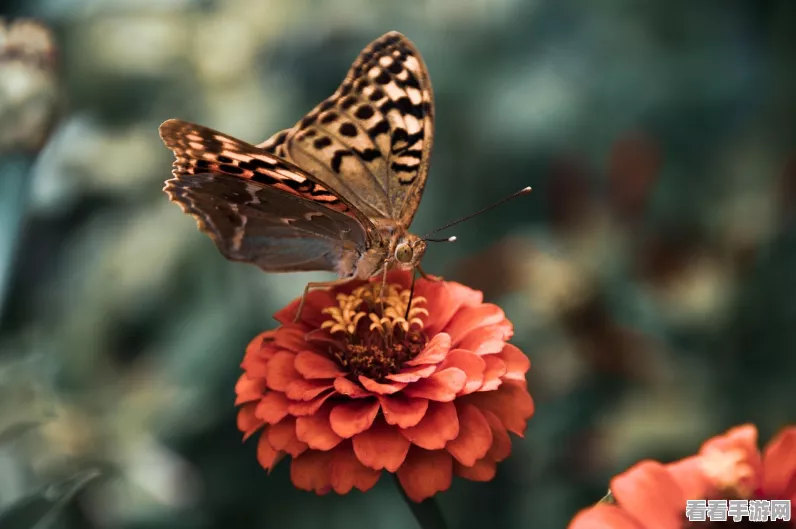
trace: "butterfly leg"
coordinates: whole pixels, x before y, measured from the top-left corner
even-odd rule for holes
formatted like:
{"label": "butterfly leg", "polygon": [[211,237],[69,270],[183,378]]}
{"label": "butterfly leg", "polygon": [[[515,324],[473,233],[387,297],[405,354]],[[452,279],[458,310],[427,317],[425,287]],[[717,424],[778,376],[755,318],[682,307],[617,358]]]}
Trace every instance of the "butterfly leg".
{"label": "butterfly leg", "polygon": [[386,286],[387,282],[387,278],[388,264],[389,261],[385,260],[383,264],[382,271],[383,269],[382,276],[382,282],[379,295],[381,306],[381,313],[383,316],[385,310],[384,305],[384,296],[383,296]]}
{"label": "butterfly leg", "polygon": [[320,288],[329,288],[341,285],[351,280],[352,279],[347,277],[335,280],[323,282],[309,282],[306,286],[299,304],[296,315],[294,319],[294,323],[298,323],[308,294],[311,289]]}

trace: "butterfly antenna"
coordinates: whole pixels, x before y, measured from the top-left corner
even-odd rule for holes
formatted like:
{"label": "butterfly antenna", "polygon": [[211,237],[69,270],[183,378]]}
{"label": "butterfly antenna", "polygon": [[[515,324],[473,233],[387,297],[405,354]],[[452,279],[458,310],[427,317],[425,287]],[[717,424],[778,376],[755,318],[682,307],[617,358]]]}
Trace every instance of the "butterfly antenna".
{"label": "butterfly antenna", "polygon": [[529,186],[528,186],[482,209],[458,219],[428,233],[423,239],[428,241],[439,242],[452,242],[457,239],[454,236],[447,239],[429,239],[428,236],[451,227],[465,221],[482,214],[515,198],[530,193],[533,189]]}
{"label": "butterfly antenna", "polygon": [[431,242],[454,242],[458,239],[455,235],[447,238],[423,238],[424,241]]}

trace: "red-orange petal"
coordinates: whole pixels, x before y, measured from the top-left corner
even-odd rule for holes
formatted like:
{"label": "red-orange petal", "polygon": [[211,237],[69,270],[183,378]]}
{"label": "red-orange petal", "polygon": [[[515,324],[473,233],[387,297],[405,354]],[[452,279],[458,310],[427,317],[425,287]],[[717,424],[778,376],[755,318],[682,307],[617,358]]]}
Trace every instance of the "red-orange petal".
{"label": "red-orange petal", "polygon": [[686,501],[683,493],[669,474],[664,465],[654,461],[642,461],[611,480],[610,489],[618,504],[635,519],[645,521],[645,528],[652,529],[672,529],[681,527]]}
{"label": "red-orange petal", "polygon": [[288,398],[281,392],[270,391],[264,396],[257,405],[255,413],[258,418],[270,424],[274,424],[282,420],[288,413]]}
{"label": "red-orange petal", "polygon": [[740,449],[745,453],[749,455],[747,459],[754,460],[754,454],[759,454],[758,443],[757,445],[758,435],[756,426],[752,424],[745,424],[731,428],[727,431],[708,440],[704,443],[700,449],[700,453],[714,450],[722,452],[728,452],[734,449]]}
{"label": "red-orange petal", "polygon": [[325,406],[313,415],[296,418],[296,434],[298,439],[306,443],[311,448],[317,450],[326,451],[330,450],[339,444],[343,439],[335,433],[331,427],[329,418],[331,409],[331,406]]}
{"label": "red-orange petal", "polygon": [[703,468],[703,460],[702,456],[696,455],[665,465],[672,478],[678,485],[687,499],[694,499],[713,497],[717,492],[714,485],[705,474]]}
{"label": "red-orange petal", "polygon": [[484,373],[486,365],[483,358],[469,351],[462,349],[454,349],[449,353],[444,362],[440,365],[440,369],[444,369],[450,367],[455,367],[463,371],[466,375],[466,381],[464,387],[459,391],[458,395],[463,395],[471,393],[478,390],[482,386],[484,378]]}
{"label": "red-orange petal", "polygon": [[292,417],[287,417],[282,421],[269,427],[267,431],[268,440],[272,447],[277,450],[286,452],[295,458],[309,448],[306,443],[299,440],[296,435],[296,419]]}
{"label": "red-orange petal", "polygon": [[288,410],[290,414],[298,417],[311,415],[315,414],[326,401],[335,394],[333,390],[330,390],[316,398],[308,401],[289,401]]}
{"label": "red-orange petal", "polygon": [[762,458],[757,444],[758,436],[757,428],[752,424],[746,424],[732,428],[725,433],[712,438],[705,442],[700,449],[699,455],[708,455],[716,452],[727,453],[740,452],[742,456],[738,464],[747,465],[751,468],[751,472],[744,471],[743,476],[735,486],[736,490],[752,494],[760,487],[763,469]]}
{"label": "red-orange petal", "polygon": [[264,434],[260,436],[257,447],[257,459],[263,468],[270,472],[275,466],[281,458],[282,453],[274,449],[270,444],[264,431]]}
{"label": "red-orange petal", "polygon": [[391,425],[395,425],[401,428],[406,428],[414,426],[419,423],[426,413],[429,403],[427,399],[410,398],[402,394],[398,394],[390,396],[380,395],[379,399],[386,422]]}
{"label": "red-orange petal", "polygon": [[361,491],[367,491],[375,485],[381,474],[381,470],[375,470],[364,465],[359,461],[355,455],[348,441],[336,447],[333,451],[333,457],[330,463],[330,475],[332,488],[339,494],[345,494],[356,488]]}
{"label": "red-orange petal", "polygon": [[295,354],[285,351],[280,351],[272,357],[268,363],[266,377],[267,384],[270,389],[278,391],[285,391],[291,382],[300,378],[300,374],[295,370],[294,366]]}
{"label": "red-orange petal", "polygon": [[385,469],[394,473],[403,464],[411,444],[397,429],[386,424],[383,418],[377,418],[373,425],[368,429],[354,436],[352,440],[354,452],[361,463],[376,470]]}
{"label": "red-orange petal", "polygon": [[261,427],[264,425],[264,422],[255,416],[256,404],[252,404],[248,404],[240,408],[237,417],[237,426],[240,431],[244,433],[243,440],[247,439]]}
{"label": "red-orange petal", "polygon": [[306,349],[307,345],[306,337],[307,333],[305,329],[300,325],[291,324],[282,327],[274,334],[273,341],[274,348],[288,351],[296,354]]}
{"label": "red-orange petal", "polygon": [[467,333],[459,342],[457,347],[470,350],[479,355],[486,355],[498,353],[502,350],[506,342],[513,334],[513,325],[507,320],[503,320],[502,322],[495,324],[477,328]]}
{"label": "red-orange petal", "polygon": [[503,377],[506,373],[507,369],[503,361],[496,355],[489,355],[482,357],[485,362],[484,379],[482,385],[478,391],[495,391],[503,382]]}
{"label": "red-orange petal", "polygon": [[387,383],[381,383],[365,376],[361,375],[357,378],[364,388],[376,394],[383,395],[388,395],[396,393],[406,387],[406,383],[397,382]]}
{"label": "red-orange petal", "polygon": [[372,393],[366,390],[354,382],[344,377],[340,377],[334,380],[334,387],[337,392],[351,398],[363,398],[372,396]]}
{"label": "red-orange petal", "polygon": [[459,435],[445,446],[446,450],[460,463],[465,466],[472,467],[479,460],[485,457],[493,442],[492,431],[486,418],[475,406],[468,404],[457,405],[457,412],[459,424]]}
{"label": "red-orange petal", "polygon": [[462,307],[479,305],[483,300],[483,293],[454,282],[418,282],[416,287],[417,295],[426,298],[428,302],[429,315],[426,320],[424,327],[429,336],[433,336],[444,329],[455,315]]}
{"label": "red-orange petal", "polygon": [[294,365],[297,371],[307,379],[333,379],[344,374],[337,363],[328,357],[322,355],[311,351],[301,351],[296,357]]}
{"label": "red-orange petal", "polygon": [[386,378],[394,382],[411,383],[426,378],[434,373],[437,369],[437,365],[422,365],[413,367],[407,368],[398,373],[387,375]]}
{"label": "red-orange petal", "polygon": [[259,400],[266,390],[266,384],[264,379],[258,378],[254,379],[249,377],[245,372],[239,378],[235,386],[236,398],[235,405],[239,405],[248,402]]}
{"label": "red-orange petal", "polygon": [[412,501],[420,502],[433,496],[437,493],[447,490],[451,486],[453,461],[452,457],[445,450],[428,451],[416,447],[412,447],[403,465],[398,469],[397,474],[400,483],[406,494]]}
{"label": "red-orange petal", "polygon": [[371,427],[379,410],[379,401],[374,398],[370,399],[359,399],[351,402],[347,402],[339,404],[332,409],[330,416],[330,422],[332,430],[341,437],[346,439],[366,430]]}
{"label": "red-orange petal", "polygon": [[[642,525],[626,512],[617,506],[608,504],[600,504],[583,510],[578,513],[569,524],[568,529],[646,529]],[[664,529],[678,529],[683,524],[675,526],[667,527]]]}
{"label": "red-orange petal", "polygon": [[270,360],[277,352],[269,347],[252,354],[246,353],[241,363],[241,367],[250,378],[265,380],[267,373],[267,367]]}
{"label": "red-orange petal", "polygon": [[489,424],[492,431],[493,442],[487,454],[487,458],[499,462],[504,460],[511,454],[511,440],[507,431],[498,417],[493,413],[487,410],[480,410]]}
{"label": "red-orange petal", "polygon": [[291,465],[291,480],[298,489],[309,491],[314,491],[318,494],[325,494],[332,490],[330,464],[334,453],[331,451],[326,451],[308,450],[296,458],[293,458]]}
{"label": "red-orange petal", "polygon": [[763,474],[762,489],[767,496],[776,499],[787,499],[796,500],[796,427],[788,427],[779,432],[768,444],[763,455]]}
{"label": "red-orange petal", "polygon": [[289,383],[285,391],[286,396],[292,400],[296,400],[307,401],[315,399],[325,391],[333,388],[333,381],[326,379],[316,379],[310,380],[299,378]]}
{"label": "red-orange petal", "polygon": [[478,461],[473,465],[468,467],[463,465],[458,461],[454,461],[454,473],[459,476],[472,481],[484,482],[492,480],[496,476],[497,465],[494,461],[487,458]]}
{"label": "red-orange petal", "polygon": [[467,381],[467,375],[461,369],[455,368],[449,368],[437,372],[430,376],[406,387],[404,392],[407,396],[417,398],[423,398],[435,401],[444,402],[449,402],[454,400],[456,396],[464,387]]}
{"label": "red-orange petal", "polygon": [[447,443],[458,436],[460,429],[455,405],[450,402],[429,402],[428,410],[422,420],[415,426],[401,430],[402,434],[415,445],[428,450],[435,450],[444,448]]}
{"label": "red-orange petal", "polygon": [[524,435],[527,421],[534,413],[534,402],[524,385],[515,381],[505,381],[496,391],[488,392],[477,392],[461,398],[468,402],[473,403],[482,410],[488,410],[495,414],[507,430],[521,437]]}
{"label": "red-orange petal", "polygon": [[499,323],[505,319],[505,315],[502,309],[496,305],[492,304],[484,304],[474,307],[466,307],[459,311],[451,320],[444,330],[450,335],[452,347],[459,347],[459,344],[464,337],[475,329],[490,326]]}
{"label": "red-orange petal", "polygon": [[261,355],[261,354],[266,347],[273,342],[273,336],[277,333],[277,329],[274,329],[262,332],[249,342],[245,351],[244,358],[253,358]]}
{"label": "red-orange petal", "polygon": [[450,350],[451,342],[450,336],[446,333],[439,333],[432,338],[426,345],[424,349],[412,360],[405,362],[406,366],[415,366],[431,364],[437,364],[443,361]]}
{"label": "red-orange petal", "polygon": [[501,359],[506,367],[506,371],[502,378],[509,380],[515,380],[525,382],[525,376],[531,366],[529,358],[518,348],[511,344],[505,344],[504,349],[496,356]]}

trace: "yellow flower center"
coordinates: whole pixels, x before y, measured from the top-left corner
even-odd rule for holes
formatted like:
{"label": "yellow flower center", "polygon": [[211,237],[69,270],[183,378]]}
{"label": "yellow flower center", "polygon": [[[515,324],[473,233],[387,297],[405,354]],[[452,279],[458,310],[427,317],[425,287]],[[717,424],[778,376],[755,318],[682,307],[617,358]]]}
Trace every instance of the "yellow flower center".
{"label": "yellow flower center", "polygon": [[425,298],[412,295],[411,291],[403,289],[398,285],[376,282],[360,286],[350,294],[337,294],[337,306],[328,307],[321,311],[331,317],[320,326],[341,340],[342,347],[333,347],[331,353],[345,370],[354,376],[364,375],[375,380],[381,380],[386,376],[399,371],[403,363],[415,357],[425,346],[427,339],[424,333],[422,315],[428,315],[428,311],[419,305],[426,302]]}

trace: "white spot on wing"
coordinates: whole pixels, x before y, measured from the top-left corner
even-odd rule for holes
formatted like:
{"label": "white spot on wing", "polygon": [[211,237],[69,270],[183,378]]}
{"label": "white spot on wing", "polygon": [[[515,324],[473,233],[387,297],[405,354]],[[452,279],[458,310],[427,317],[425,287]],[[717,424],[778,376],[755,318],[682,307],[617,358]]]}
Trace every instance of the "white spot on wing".
{"label": "white spot on wing", "polygon": [[421,104],[423,100],[422,94],[420,90],[413,88],[409,87],[406,91],[409,98],[412,104],[417,105]]}
{"label": "white spot on wing", "polygon": [[288,170],[278,168],[274,170],[278,175],[283,176],[283,179],[292,180],[296,181],[300,183],[305,181],[306,178],[298,174]]}
{"label": "white spot on wing", "polygon": [[312,218],[317,217],[321,217],[325,216],[321,213],[311,211],[304,214],[304,218],[308,221],[312,221]]}
{"label": "white spot on wing", "polygon": [[410,135],[419,132],[421,129],[421,125],[418,119],[411,115],[405,115],[404,120],[406,127],[407,131]]}
{"label": "white spot on wing", "polygon": [[412,56],[407,56],[404,62],[404,66],[414,72],[420,71],[420,64],[416,58]]}
{"label": "white spot on wing", "polygon": [[387,94],[389,98],[395,101],[402,97],[404,93],[403,89],[399,88],[393,81],[384,86],[384,89]]}

